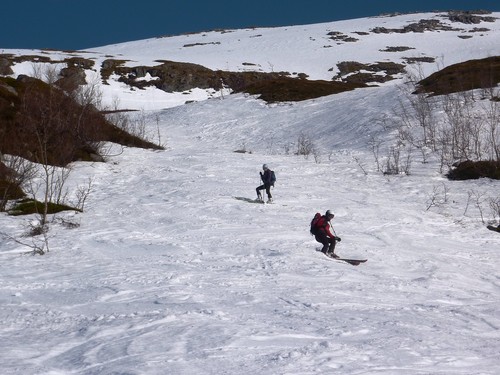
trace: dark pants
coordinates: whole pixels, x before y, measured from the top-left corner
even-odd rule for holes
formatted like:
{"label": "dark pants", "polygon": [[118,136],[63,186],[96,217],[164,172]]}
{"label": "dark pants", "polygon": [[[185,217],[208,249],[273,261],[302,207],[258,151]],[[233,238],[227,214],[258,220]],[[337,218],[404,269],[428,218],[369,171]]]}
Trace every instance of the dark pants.
{"label": "dark pants", "polygon": [[322,252],[327,253],[325,252],[332,253],[333,255],[336,243],[336,242],[335,238],[331,238],[324,234],[325,233],[320,233],[315,235],[315,237],[316,241],[323,244]]}
{"label": "dark pants", "polygon": [[272,199],[272,196],[270,191],[271,185],[267,185],[265,184],[256,188],[257,196],[260,197],[261,197],[260,189],[261,190],[266,190],[266,193],[268,197],[268,199]]}

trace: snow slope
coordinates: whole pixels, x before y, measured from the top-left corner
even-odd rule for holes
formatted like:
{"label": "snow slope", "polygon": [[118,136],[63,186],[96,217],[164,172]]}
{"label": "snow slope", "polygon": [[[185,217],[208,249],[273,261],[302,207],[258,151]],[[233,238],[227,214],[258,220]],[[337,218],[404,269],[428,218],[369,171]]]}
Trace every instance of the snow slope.
{"label": "snow slope", "polygon": [[[436,62],[409,65],[412,70],[420,70],[424,77],[444,67],[464,61],[500,55],[500,45],[497,40],[500,33],[500,11],[486,16],[495,18],[495,22],[482,22],[478,24],[451,22],[444,13],[423,13],[365,18],[309,25],[269,28],[212,31],[174,36],[161,37],[93,48],[86,51],[65,52],[48,50],[3,50],[6,54],[27,55],[39,54],[54,61],[58,61],[77,56],[96,61],[96,69],[87,71],[87,82],[100,83],[99,68],[104,60],[112,59],[124,61],[124,66],[158,66],[162,60],[196,63],[214,70],[234,71],[289,72],[293,77],[303,72],[312,80],[331,80],[338,72],[337,64],[344,61],[354,61],[365,64],[384,62],[406,63],[407,58],[433,58]],[[193,90],[181,93],[168,93],[152,87],[142,90],[134,90],[112,76],[106,85],[99,85],[103,95],[103,105],[110,109],[121,108],[147,110],[169,108],[188,101],[197,101],[218,96],[217,91]],[[450,31],[438,30],[416,33],[374,33],[376,27],[401,30],[405,26],[418,23],[422,20],[437,21]],[[14,74],[32,74],[33,62],[25,62],[14,65]],[[396,52],[386,52],[388,47],[405,47],[409,49]],[[347,42],[345,38],[355,38],[355,42]]]}
{"label": "snow slope", "polygon": [[[95,183],[84,213],[57,215],[80,226],[71,230],[55,220],[50,231],[51,252],[44,256],[25,255],[27,248],[5,238],[0,245],[0,361],[3,374],[329,374],[497,374],[500,363],[499,261],[500,235],[485,229],[479,208],[487,212],[487,199],[498,197],[498,181],[487,180],[451,182],[439,174],[435,161],[424,165],[415,160],[410,176],[385,176],[377,172],[373,156],[366,145],[369,134],[385,131],[374,125],[379,116],[391,113],[391,106],[400,96],[395,84],[296,103],[268,105],[255,98],[240,94],[168,108],[162,105],[145,112],[151,134],[159,130],[167,146],[164,152],[112,147],[108,163],[75,163],[70,182],[72,189],[92,177]],[[368,259],[368,263],[355,267],[323,257],[307,226],[315,211],[335,210],[334,228],[342,240],[336,250],[342,256]],[[254,198],[263,162],[276,171],[275,205],[252,204],[236,198]],[[285,152],[306,131],[321,148],[318,162]],[[0,216],[1,231],[24,241],[25,223],[35,218]],[[143,56],[159,48],[147,48],[152,41],[135,42],[130,50],[121,45],[103,47],[103,51],[125,54],[132,50]],[[368,29],[377,19],[362,19],[331,24],[333,29]],[[473,52],[462,48],[463,55],[446,55],[445,61],[457,61],[493,47],[488,43]],[[481,197],[481,205],[466,204],[471,191]],[[440,33],[440,43],[449,46],[456,40]],[[441,201],[429,208],[430,199],[438,192]],[[408,35],[401,35],[398,44],[408,44]],[[308,40],[309,32],[301,36],[297,27],[297,39]],[[304,60],[297,70],[306,71],[308,62]],[[129,92],[116,90],[115,94],[125,98]]]}

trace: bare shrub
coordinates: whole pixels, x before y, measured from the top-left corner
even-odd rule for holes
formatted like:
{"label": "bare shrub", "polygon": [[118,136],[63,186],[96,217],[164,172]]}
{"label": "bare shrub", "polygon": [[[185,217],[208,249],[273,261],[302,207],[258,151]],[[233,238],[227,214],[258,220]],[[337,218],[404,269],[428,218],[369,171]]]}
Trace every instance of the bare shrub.
{"label": "bare shrub", "polygon": [[[465,161],[500,160],[500,115],[499,102],[495,99],[498,94],[498,89],[494,87],[481,91],[480,95],[482,102],[478,104],[477,95],[474,91],[456,91],[438,96],[428,96],[426,92],[421,90],[421,86],[423,79],[422,70],[415,72],[408,72],[405,83],[401,88],[401,98],[393,110],[392,128],[397,142],[408,144],[420,151],[422,162],[426,162],[431,153],[435,153],[439,157],[440,172],[443,173],[455,163]],[[395,152],[391,150],[386,168],[391,173],[397,172],[394,159],[398,156]]]}
{"label": "bare shrub", "polygon": [[369,146],[372,152],[373,156],[375,160],[377,171],[381,171],[380,156],[380,147],[382,143],[382,141],[378,139],[377,139],[372,135],[370,135]]}
{"label": "bare shrub", "polygon": [[398,145],[392,146],[389,148],[387,157],[386,158],[385,167],[382,172],[386,175],[395,175],[404,174],[409,175],[410,173],[412,161],[412,147],[399,143]]}
{"label": "bare shrub", "polygon": [[303,133],[300,133],[299,137],[298,135],[297,146],[296,155],[301,155],[305,158],[307,159],[310,155],[315,153],[317,152],[316,147],[316,146],[312,140],[309,136]]}
{"label": "bare shrub", "polygon": [[448,194],[449,190],[446,184],[443,183],[442,186],[436,186],[438,185],[433,186],[433,188],[432,192],[428,195],[427,202],[427,206],[426,211],[427,211],[432,207],[438,207],[448,202]]}
{"label": "bare shrub", "polygon": [[87,181],[87,185],[78,186],[76,193],[77,202],[76,202],[74,206],[82,211],[84,210],[86,200],[92,191],[93,189],[94,178],[89,177]]}
{"label": "bare shrub", "polygon": [[480,215],[482,223],[486,223],[485,222],[483,211],[483,204],[485,200],[484,195],[484,194],[475,190],[471,190],[467,192],[468,196],[465,209],[464,211],[464,215],[466,215],[469,207],[471,204],[476,207],[477,210]]}
{"label": "bare shrub", "polygon": [[497,198],[490,198],[489,201],[489,205],[491,210],[491,214],[493,218],[493,220],[499,220],[500,222],[500,197],[495,197]]}

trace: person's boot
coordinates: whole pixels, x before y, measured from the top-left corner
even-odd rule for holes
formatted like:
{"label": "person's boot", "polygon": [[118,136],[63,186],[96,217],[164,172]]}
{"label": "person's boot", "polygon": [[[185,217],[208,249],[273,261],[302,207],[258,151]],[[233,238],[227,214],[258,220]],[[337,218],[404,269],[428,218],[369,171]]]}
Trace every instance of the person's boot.
{"label": "person's boot", "polygon": [[334,258],[338,258],[338,257],[334,252],[335,246],[335,242],[331,243],[328,249],[328,251],[327,255],[328,255]]}

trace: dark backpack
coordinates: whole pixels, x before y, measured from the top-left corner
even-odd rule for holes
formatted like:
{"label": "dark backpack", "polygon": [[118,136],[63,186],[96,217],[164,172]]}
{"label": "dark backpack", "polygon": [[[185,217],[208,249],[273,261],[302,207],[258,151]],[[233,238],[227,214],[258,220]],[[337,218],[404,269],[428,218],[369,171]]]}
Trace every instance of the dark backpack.
{"label": "dark backpack", "polygon": [[310,231],[311,235],[316,235],[317,233],[317,229],[318,229],[317,225],[322,215],[319,212],[315,214],[315,215],[311,221],[310,227]]}
{"label": "dark backpack", "polygon": [[275,172],[271,170],[270,172],[271,174],[271,184],[274,188],[274,184],[276,181],[276,177]]}

